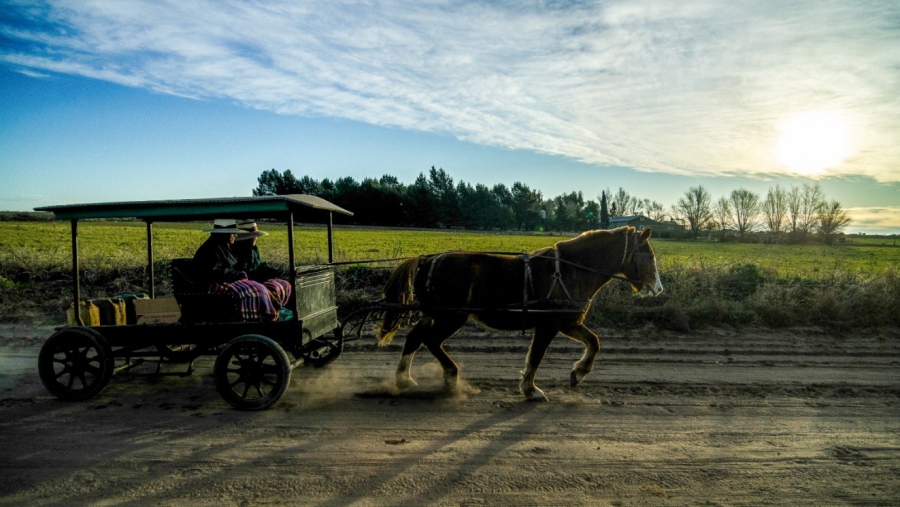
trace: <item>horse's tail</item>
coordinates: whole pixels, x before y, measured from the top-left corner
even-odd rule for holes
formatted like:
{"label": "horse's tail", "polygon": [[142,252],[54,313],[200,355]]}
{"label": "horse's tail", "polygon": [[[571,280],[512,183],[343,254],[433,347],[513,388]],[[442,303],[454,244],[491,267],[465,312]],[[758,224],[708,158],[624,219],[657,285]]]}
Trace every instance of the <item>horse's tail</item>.
{"label": "horse's tail", "polygon": [[[413,300],[413,278],[419,265],[419,257],[404,260],[391,274],[384,291],[384,302],[405,305],[411,304]],[[378,345],[384,346],[391,342],[394,336],[400,327],[401,321],[405,312],[392,310],[387,310],[377,332]]]}

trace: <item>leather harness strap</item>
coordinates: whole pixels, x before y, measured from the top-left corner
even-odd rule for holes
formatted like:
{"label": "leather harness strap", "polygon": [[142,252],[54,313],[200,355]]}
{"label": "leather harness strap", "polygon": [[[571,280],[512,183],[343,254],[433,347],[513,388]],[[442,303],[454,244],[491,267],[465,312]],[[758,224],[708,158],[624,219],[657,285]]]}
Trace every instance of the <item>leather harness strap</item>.
{"label": "leather harness strap", "polygon": [[433,274],[435,267],[440,260],[450,252],[444,252],[432,258],[426,280],[426,290],[429,292],[433,292],[433,288],[431,284]]}
{"label": "leather harness strap", "polygon": [[554,247],[555,263],[555,270],[553,276],[553,280],[547,294],[546,299],[551,299],[553,291],[557,284],[559,284],[567,299],[572,300],[572,298],[562,278],[560,267],[560,258],[558,249]]}
{"label": "leather harness strap", "polygon": [[[605,273],[561,258],[558,248],[553,247],[554,257],[554,267],[553,280],[544,299],[548,301],[552,300],[553,292],[558,283],[568,301],[574,301],[562,277],[561,270],[561,263],[569,264],[579,269],[596,273],[613,278],[621,279],[633,283],[638,281],[610,273]],[[531,265],[531,256],[524,252],[518,255],[522,258],[524,266],[523,295],[523,308],[529,303],[529,296],[534,293],[534,282]],[[630,235],[626,235],[622,261],[622,268],[629,262],[633,260],[644,261],[636,257],[640,233],[636,232]],[[422,258],[430,257],[430,264],[426,279],[425,287],[428,292],[433,292],[432,279],[436,265],[448,254],[453,252],[444,252],[433,256],[422,256]],[[507,252],[485,252],[506,255],[513,255]],[[548,258],[539,255],[538,258]]]}

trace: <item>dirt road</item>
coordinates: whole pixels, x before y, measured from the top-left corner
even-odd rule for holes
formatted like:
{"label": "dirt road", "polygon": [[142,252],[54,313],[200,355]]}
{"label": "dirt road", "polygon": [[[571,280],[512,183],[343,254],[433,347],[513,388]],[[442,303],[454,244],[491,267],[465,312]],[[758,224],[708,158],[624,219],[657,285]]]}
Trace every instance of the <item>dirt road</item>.
{"label": "dirt road", "polygon": [[440,372],[426,351],[419,352],[413,370],[422,387],[414,393],[394,393],[391,383],[400,348],[375,349],[371,341],[352,343],[335,364],[323,370],[295,369],[291,388],[275,407],[259,414],[233,411],[217,395],[210,376],[213,359],[203,358],[191,378],[118,376],[97,398],[81,403],[63,403],[47,395],[36,373],[36,353],[51,330],[6,327],[0,333],[0,505],[218,506],[227,505],[615,505],[900,505],[900,329],[835,336],[812,330],[748,330],[671,334],[654,331],[605,332],[598,367],[576,391],[567,387],[571,365],[581,353],[577,344],[558,337],[538,373],[538,384],[550,398],[550,403],[523,403],[516,387],[528,340],[516,334],[473,333],[447,341],[447,350],[460,362],[465,386],[449,396],[439,389]]}

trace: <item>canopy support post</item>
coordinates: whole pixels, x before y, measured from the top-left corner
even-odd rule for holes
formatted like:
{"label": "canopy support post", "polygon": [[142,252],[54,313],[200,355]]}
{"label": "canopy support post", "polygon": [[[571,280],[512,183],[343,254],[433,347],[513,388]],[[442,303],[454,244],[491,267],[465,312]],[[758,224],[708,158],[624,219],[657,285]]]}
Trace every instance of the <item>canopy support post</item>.
{"label": "canopy support post", "polygon": [[148,264],[147,269],[147,274],[149,281],[150,298],[155,299],[155,274],[153,258],[152,222],[153,221],[147,220],[146,223],[147,245],[147,260]]}
{"label": "canopy support post", "polygon": [[77,230],[78,219],[71,219],[71,235],[72,257],[73,262],[72,269],[72,275],[74,288],[73,292],[74,298],[74,311],[75,323],[79,326],[85,326],[81,317],[80,298],[80,283],[79,266],[78,253]]}
{"label": "canopy support post", "polygon": [[289,280],[293,287],[292,296],[289,303],[292,307],[288,308],[293,311],[296,317],[298,312],[297,297],[298,290],[296,286],[297,280],[295,261],[294,227],[294,216],[292,212],[289,212],[287,219],[288,246],[289,266]]}
{"label": "canopy support post", "polygon": [[330,210],[328,213],[327,231],[328,251],[328,260],[329,264],[333,263],[333,214]]}

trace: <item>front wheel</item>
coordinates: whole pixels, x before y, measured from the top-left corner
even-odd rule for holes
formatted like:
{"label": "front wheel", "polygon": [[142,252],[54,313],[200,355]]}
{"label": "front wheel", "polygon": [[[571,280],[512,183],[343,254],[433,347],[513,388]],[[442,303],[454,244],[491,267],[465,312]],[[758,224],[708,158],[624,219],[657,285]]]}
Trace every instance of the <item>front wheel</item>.
{"label": "front wheel", "polygon": [[331,339],[319,338],[308,342],[304,347],[304,352],[300,354],[304,361],[304,365],[319,368],[323,368],[335,361],[342,351],[342,340],[338,338]]}
{"label": "front wheel", "polygon": [[39,375],[43,383],[50,393],[62,400],[77,401],[88,399],[99,393],[107,384],[113,375],[114,361],[111,351],[104,337],[98,333],[85,328],[67,328],[54,333],[43,345],[39,354],[38,363]]}
{"label": "front wheel", "polygon": [[285,391],[290,381],[291,365],[287,356],[282,347],[270,338],[260,335],[243,335],[229,342],[217,357],[214,367],[214,377],[216,388],[224,400],[239,410],[264,410],[279,400]]}

